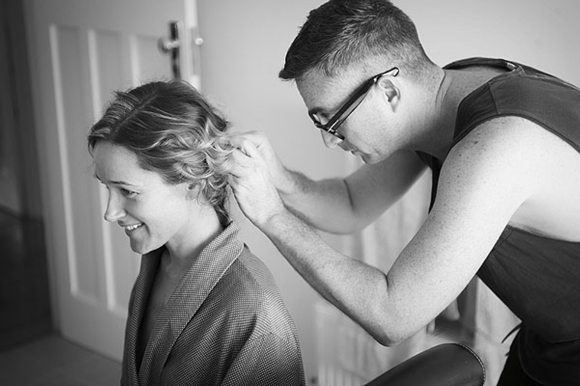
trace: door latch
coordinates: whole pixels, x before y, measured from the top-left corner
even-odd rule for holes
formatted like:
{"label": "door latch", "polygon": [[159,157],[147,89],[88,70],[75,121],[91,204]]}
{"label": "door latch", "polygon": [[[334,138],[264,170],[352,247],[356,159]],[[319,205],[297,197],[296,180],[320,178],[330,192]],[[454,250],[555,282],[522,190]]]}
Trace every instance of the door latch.
{"label": "door latch", "polygon": [[161,38],[159,39],[158,44],[159,48],[162,52],[170,54],[171,68],[172,74],[174,79],[181,79],[180,56],[180,48],[181,44],[180,35],[180,30],[182,30],[181,22],[177,21],[171,21],[169,24],[169,37]]}

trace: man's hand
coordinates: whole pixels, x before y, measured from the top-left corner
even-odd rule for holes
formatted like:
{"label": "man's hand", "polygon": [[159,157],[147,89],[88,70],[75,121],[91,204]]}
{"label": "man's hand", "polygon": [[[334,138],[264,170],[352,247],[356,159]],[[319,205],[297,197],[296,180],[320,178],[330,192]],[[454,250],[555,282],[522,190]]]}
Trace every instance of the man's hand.
{"label": "man's hand", "polygon": [[[242,211],[256,226],[262,230],[274,215],[287,211],[272,181],[268,167],[268,161],[258,149],[254,142],[246,139],[240,140],[234,143],[236,149],[232,155],[230,166],[230,176],[229,183],[232,188],[237,201]],[[269,149],[273,155],[268,143]]]}
{"label": "man's hand", "polygon": [[285,168],[275,153],[267,137],[263,132],[255,131],[252,131],[231,135],[230,142],[235,148],[242,149],[246,148],[250,144],[258,151],[261,158],[264,162],[266,166],[266,170],[269,172],[271,181],[278,190],[287,191],[291,184],[289,183]]}

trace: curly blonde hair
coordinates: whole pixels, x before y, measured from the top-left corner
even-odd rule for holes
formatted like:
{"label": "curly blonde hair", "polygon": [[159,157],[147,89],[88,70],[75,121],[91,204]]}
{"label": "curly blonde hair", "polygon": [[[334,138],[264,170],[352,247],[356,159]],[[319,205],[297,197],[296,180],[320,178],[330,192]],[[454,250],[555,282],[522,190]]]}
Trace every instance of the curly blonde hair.
{"label": "curly blonde hair", "polygon": [[117,92],[100,120],[92,126],[88,135],[88,147],[91,155],[97,142],[104,141],[121,146],[136,153],[139,164],[143,169],[158,172],[168,184],[191,183],[200,187],[200,195],[213,206],[223,224],[229,223],[229,214],[226,206],[229,194],[227,187],[228,176],[224,166],[233,150],[226,132],[230,125],[219,111],[212,107],[196,89],[184,81],[158,82],[149,83],[124,92]]}

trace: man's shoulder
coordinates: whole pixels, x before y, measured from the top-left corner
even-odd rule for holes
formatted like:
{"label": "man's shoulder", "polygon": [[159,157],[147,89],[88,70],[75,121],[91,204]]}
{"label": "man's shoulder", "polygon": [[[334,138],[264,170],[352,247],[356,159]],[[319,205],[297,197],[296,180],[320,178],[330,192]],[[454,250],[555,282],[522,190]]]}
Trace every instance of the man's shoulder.
{"label": "man's shoulder", "polygon": [[465,181],[478,181],[485,185],[485,182],[502,183],[507,187],[527,176],[531,179],[550,164],[562,153],[562,147],[570,147],[567,143],[537,123],[527,118],[516,116],[499,116],[481,123],[455,144],[449,152],[444,164],[448,168],[448,172],[453,171]]}
{"label": "man's shoulder", "polygon": [[505,151],[509,149],[542,144],[546,137],[546,130],[537,123],[526,117],[514,115],[494,116],[487,120],[479,122],[464,136],[457,140],[452,147],[450,154],[454,151],[459,152],[471,150],[477,150],[478,154],[485,155],[494,155],[496,151]]}

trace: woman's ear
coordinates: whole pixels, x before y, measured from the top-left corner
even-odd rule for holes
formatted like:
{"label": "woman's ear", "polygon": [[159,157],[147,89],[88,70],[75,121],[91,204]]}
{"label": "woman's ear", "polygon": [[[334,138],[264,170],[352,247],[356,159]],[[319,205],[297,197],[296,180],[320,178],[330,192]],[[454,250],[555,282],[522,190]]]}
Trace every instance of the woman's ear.
{"label": "woman's ear", "polygon": [[198,184],[191,183],[187,183],[186,186],[186,199],[191,200],[197,200],[199,197],[199,191],[200,189]]}

